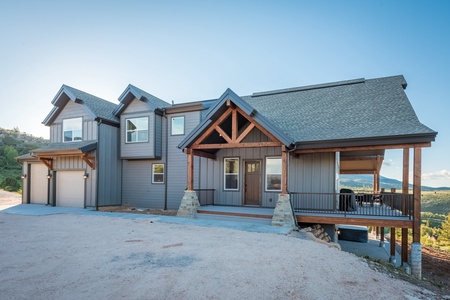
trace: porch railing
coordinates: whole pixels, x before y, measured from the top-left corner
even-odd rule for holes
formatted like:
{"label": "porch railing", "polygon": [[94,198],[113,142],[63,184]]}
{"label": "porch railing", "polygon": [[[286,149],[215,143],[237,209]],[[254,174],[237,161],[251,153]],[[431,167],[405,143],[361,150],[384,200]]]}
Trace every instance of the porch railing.
{"label": "porch railing", "polygon": [[210,205],[214,205],[214,195],[215,189],[194,189],[194,190],[197,194],[197,196],[201,206]]}
{"label": "porch railing", "polygon": [[294,211],[298,213],[338,214],[346,216],[370,216],[393,217],[406,217],[411,220],[413,219],[413,194],[406,195],[395,193],[383,193],[365,194],[355,193],[312,193],[290,192],[290,197]]}

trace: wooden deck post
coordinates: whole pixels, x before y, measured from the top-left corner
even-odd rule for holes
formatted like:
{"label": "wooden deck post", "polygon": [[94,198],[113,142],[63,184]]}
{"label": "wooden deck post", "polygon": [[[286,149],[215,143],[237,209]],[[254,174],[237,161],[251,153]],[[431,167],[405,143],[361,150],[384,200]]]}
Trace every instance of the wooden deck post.
{"label": "wooden deck post", "polygon": [[[403,214],[406,215],[407,213],[407,207],[406,203],[407,199],[406,197],[409,193],[409,152],[410,152],[409,148],[403,148],[403,163],[402,186],[402,193],[405,197],[403,203]],[[402,263],[408,263],[408,228],[401,228],[402,235],[401,242],[401,255]]]}
{"label": "wooden deck post", "polygon": [[413,204],[414,210],[414,215],[413,236],[413,242],[420,242],[420,236],[421,214],[421,152],[422,148],[414,148],[414,159],[413,180],[413,184],[414,206]]}
{"label": "wooden deck post", "polygon": [[385,236],[385,229],[384,227],[380,227],[380,247],[384,247],[385,238],[384,234]]}
{"label": "wooden deck post", "polygon": [[287,156],[288,154],[286,146],[283,145],[282,148],[282,165],[281,184],[281,194],[285,195],[288,193],[287,184],[287,168],[288,170],[287,163]]}
{"label": "wooden deck post", "polygon": [[395,233],[396,229],[395,227],[391,227],[390,230],[390,257],[389,261],[395,265],[396,263],[396,249],[395,251],[396,245],[396,237]]}

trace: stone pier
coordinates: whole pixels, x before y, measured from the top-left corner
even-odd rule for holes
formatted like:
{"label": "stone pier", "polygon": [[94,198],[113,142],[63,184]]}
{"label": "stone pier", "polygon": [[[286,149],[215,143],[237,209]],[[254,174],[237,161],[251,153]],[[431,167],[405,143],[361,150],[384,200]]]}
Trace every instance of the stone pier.
{"label": "stone pier", "polygon": [[421,281],[422,277],[422,246],[421,244],[417,242],[413,242],[411,245],[411,259],[410,264],[411,270],[411,274]]}
{"label": "stone pier", "polygon": [[278,200],[276,206],[274,210],[274,214],[272,220],[272,225],[275,226],[281,226],[295,228],[296,224],[292,208],[290,201],[290,197],[289,194],[279,194]]}
{"label": "stone pier", "polygon": [[200,206],[196,192],[192,190],[185,190],[183,198],[182,198],[180,206],[178,210],[177,215],[179,217],[192,218],[196,218],[198,206],[199,208]]}

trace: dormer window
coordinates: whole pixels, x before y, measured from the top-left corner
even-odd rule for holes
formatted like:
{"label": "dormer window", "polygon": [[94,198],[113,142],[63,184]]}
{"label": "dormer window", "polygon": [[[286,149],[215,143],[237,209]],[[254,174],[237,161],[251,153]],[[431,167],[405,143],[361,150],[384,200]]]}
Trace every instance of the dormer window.
{"label": "dormer window", "polygon": [[149,136],[148,121],[148,117],[144,117],[142,118],[138,118],[126,119],[126,143],[148,142]]}
{"label": "dormer window", "polygon": [[82,141],[82,118],[74,118],[70,119],[67,119],[63,120],[63,141],[65,142],[69,142]]}

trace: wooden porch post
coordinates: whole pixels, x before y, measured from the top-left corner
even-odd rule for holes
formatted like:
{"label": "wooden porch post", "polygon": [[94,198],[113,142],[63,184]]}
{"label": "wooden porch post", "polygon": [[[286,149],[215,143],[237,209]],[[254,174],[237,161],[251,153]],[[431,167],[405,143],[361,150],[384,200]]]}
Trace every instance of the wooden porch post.
{"label": "wooden porch post", "polygon": [[[409,193],[409,148],[403,148],[403,163],[402,194],[405,195],[403,203],[403,215],[407,214],[407,208],[406,203],[407,199],[406,197]],[[408,263],[408,228],[401,228],[402,235],[401,242],[401,256],[402,262]]]}
{"label": "wooden porch post", "polygon": [[414,158],[413,181],[414,209],[414,214],[413,237],[413,242],[417,242],[420,243],[420,236],[421,214],[421,152],[422,148],[414,148]]}
{"label": "wooden porch post", "polygon": [[283,144],[282,149],[282,166],[281,185],[281,194],[286,195],[288,190],[287,187],[287,157],[288,153],[286,148]]}
{"label": "wooden porch post", "polygon": [[187,190],[191,191],[193,190],[194,182],[194,174],[193,176],[194,170],[194,157],[192,149],[188,148],[187,147],[186,152],[188,156],[188,160],[187,165],[188,169],[187,184]]}

